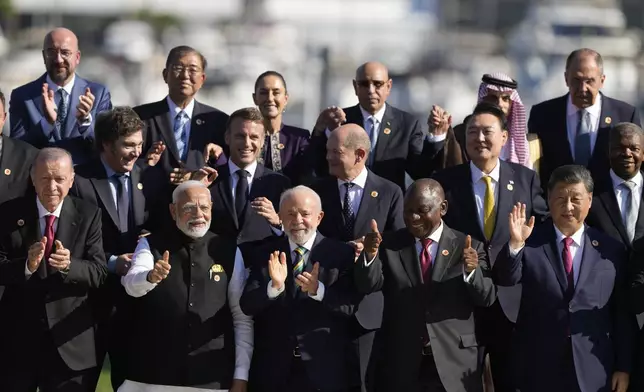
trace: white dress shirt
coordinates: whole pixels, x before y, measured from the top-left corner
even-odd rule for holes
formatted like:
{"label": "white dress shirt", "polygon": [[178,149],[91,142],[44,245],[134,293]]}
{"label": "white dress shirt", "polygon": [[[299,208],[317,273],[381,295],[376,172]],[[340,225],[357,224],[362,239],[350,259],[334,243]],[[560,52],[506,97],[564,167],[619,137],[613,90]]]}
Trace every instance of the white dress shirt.
{"label": "white dress shirt", "polygon": [[359,209],[364,192],[366,182],[368,175],[368,171],[366,167],[351,181],[337,180],[339,191],[341,204],[344,209],[344,202],[347,188],[344,184],[348,182],[352,182],[354,184],[351,188],[349,192],[349,199],[351,203],[352,210],[356,215]]}
{"label": "white dress shirt", "polygon": [[[68,110],[68,116],[73,114],[76,106],[80,103],[80,97],[78,102],[71,102],[72,93],[76,77],[73,73],[72,79],[65,85],[61,87],[51,80],[48,74],[46,77],[46,81],[50,86],[57,86],[54,90],[54,101],[55,105],[58,105],[58,100],[57,91],[62,88],[67,94],[67,99],[66,99]],[[86,127],[91,125],[92,121],[91,111],[86,118],[81,122],[76,119],[77,123],[81,126]],[[84,94],[85,90],[81,93]],[[71,107],[72,104],[75,107]]]}
{"label": "white dress shirt", "polygon": [[500,177],[500,168],[499,159],[497,162],[493,170],[488,174],[483,173],[472,161],[470,161],[471,175],[471,179],[473,186],[474,194],[477,210],[479,223],[481,228],[484,229],[484,212],[485,214],[484,205],[485,197],[487,186],[482,177],[486,176],[490,176],[492,180],[491,185],[494,197],[494,210],[493,214],[495,214],[498,207],[499,193],[499,187],[498,185]]}
{"label": "white dress shirt", "polygon": [[[228,162],[228,166],[230,174],[231,188],[232,192],[233,202],[234,204],[235,198],[236,186],[239,180],[237,172],[240,168],[229,159]],[[252,186],[254,176],[258,165],[257,161],[255,161],[245,168],[244,169],[249,173],[249,177],[247,177],[248,185],[248,190],[250,194]]]}
{"label": "white dress shirt", "polygon": [[[617,176],[611,168],[610,172],[610,176],[617,202],[622,218],[622,222],[626,222],[628,210],[625,209],[629,192],[621,186],[625,181],[625,180]],[[632,202],[635,207],[635,211],[639,211],[642,195],[644,178],[639,170],[636,175],[628,181],[636,183],[635,194],[633,195]]]}
{"label": "white dress shirt", "polygon": [[[184,126],[184,130],[186,135],[186,140],[187,145],[190,139],[191,125],[195,103],[193,98],[184,109],[181,108],[176,105],[168,95],[166,99],[169,109],[169,114],[170,118],[171,130],[174,130],[177,115],[183,110],[188,118]],[[188,147],[186,144],[186,148]]]}
{"label": "white dress shirt", "polygon": [[[573,105],[572,101],[569,94],[567,101],[567,112],[566,112],[568,140],[570,144],[571,152],[574,161],[575,158],[575,142],[577,133],[577,129],[579,121],[580,109]],[[601,105],[602,97],[599,93],[596,98],[595,103],[591,106],[586,108],[590,115],[591,122],[590,139],[591,157],[596,142],[600,120],[601,112]]]}
{"label": "white dress shirt", "polygon": [[[247,278],[247,273],[241,251],[237,248],[233,272],[228,285],[228,304],[232,313],[235,338],[235,366],[234,379],[247,380],[253,351],[253,318],[245,315],[240,308],[239,303]],[[134,254],[131,267],[126,275],[121,278],[121,282],[128,294],[133,297],[140,297],[145,295],[158,285],[147,280],[148,273],[153,269],[155,262],[148,243],[147,239],[143,238],[139,240]],[[129,391],[155,391],[159,390],[176,392],[183,391],[195,392],[200,389],[181,387],[167,387],[163,389],[157,386],[150,386],[143,389],[125,389]]]}
{"label": "white dress shirt", "polygon": [[[310,256],[311,250],[315,240],[317,233],[314,233],[312,237],[306,242],[302,245],[307,251],[303,256],[304,265],[307,265]],[[285,291],[286,282],[280,289],[272,288],[272,279],[267,286],[267,292],[269,299],[274,299],[276,298]],[[309,293],[310,298],[318,301],[322,301],[324,297],[325,291],[325,287],[322,282],[318,282],[319,286],[316,295],[312,295]],[[293,258],[293,254],[296,248],[300,247],[289,238],[289,244],[291,252],[291,259],[294,263],[295,259]],[[287,267],[292,269],[294,265],[287,265]]]}
{"label": "white dress shirt", "polygon": [[[45,237],[46,221],[46,215],[54,215],[55,217],[53,225],[54,235],[56,234],[61,211],[63,206],[64,200],[59,204],[55,210],[51,213],[45,208],[36,196],[36,201],[39,218],[39,224],[40,238]],[[29,278],[32,274],[27,267],[28,262],[26,262],[25,267],[25,276]],[[47,263],[47,260],[42,260],[41,263]],[[52,252],[56,249],[52,247]]]}

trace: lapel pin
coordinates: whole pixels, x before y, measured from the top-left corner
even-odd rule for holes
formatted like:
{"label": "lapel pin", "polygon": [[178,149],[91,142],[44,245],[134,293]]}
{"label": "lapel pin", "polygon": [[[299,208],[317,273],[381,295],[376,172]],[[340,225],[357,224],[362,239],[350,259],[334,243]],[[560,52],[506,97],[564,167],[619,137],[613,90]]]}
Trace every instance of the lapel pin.
{"label": "lapel pin", "polygon": [[513,180],[509,180],[510,185],[511,184],[514,184],[514,181]]}
{"label": "lapel pin", "polygon": [[513,186],[512,184],[509,184],[508,183],[507,188],[509,191],[513,191]]}
{"label": "lapel pin", "polygon": [[448,256],[449,255],[449,251],[447,249],[443,249],[445,250],[442,250],[441,254],[444,256]]}
{"label": "lapel pin", "polygon": [[391,133],[391,129],[389,128],[385,128],[383,132],[385,135],[389,135]]}
{"label": "lapel pin", "polygon": [[143,185],[142,183],[138,183],[137,186],[138,189],[141,190],[143,189]]}
{"label": "lapel pin", "polygon": [[596,240],[592,240],[592,242],[591,242],[594,247],[597,247],[599,244],[600,243]]}
{"label": "lapel pin", "polygon": [[8,168],[4,170],[4,174],[8,176],[11,174],[11,170]]}
{"label": "lapel pin", "polygon": [[201,125],[205,122],[201,119],[196,119],[196,123],[197,125]]}
{"label": "lapel pin", "polygon": [[388,120],[386,123],[387,126],[390,126],[391,124]]}
{"label": "lapel pin", "polygon": [[604,121],[605,121],[606,124],[611,124],[612,120],[610,116],[607,116]]}
{"label": "lapel pin", "polygon": [[284,144],[282,143],[281,142],[278,146],[278,150],[279,149],[281,150],[285,148]]}
{"label": "lapel pin", "polygon": [[20,219],[17,221],[17,225],[22,227],[22,225],[23,227],[25,223],[23,219]]}
{"label": "lapel pin", "polygon": [[376,191],[372,191],[371,193],[371,197],[376,198],[378,196],[378,192]]}
{"label": "lapel pin", "polygon": [[214,279],[216,282],[220,281],[220,277],[219,275],[215,275],[214,278]]}
{"label": "lapel pin", "polygon": [[219,273],[224,272],[224,271],[223,267],[219,264],[213,264],[211,267],[211,271],[214,273]]}

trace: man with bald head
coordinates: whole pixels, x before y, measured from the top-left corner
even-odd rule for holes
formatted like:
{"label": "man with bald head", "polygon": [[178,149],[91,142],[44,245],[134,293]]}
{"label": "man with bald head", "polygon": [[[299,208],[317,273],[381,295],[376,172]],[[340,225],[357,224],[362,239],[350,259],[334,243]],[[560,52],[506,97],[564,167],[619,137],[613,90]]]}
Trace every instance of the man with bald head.
{"label": "man with bald head", "polygon": [[242,255],[235,242],[210,232],[212,205],[210,191],[202,182],[186,181],[173,190],[170,212],[175,223],[174,227],[159,230],[140,240],[135,251],[131,268],[121,281],[130,296],[123,307],[128,325],[124,338],[125,381],[118,391],[123,392],[164,391],[169,392],[191,391],[195,392],[218,391],[245,392],[253,349],[253,321],[240,310],[239,302],[246,280],[246,272]]}
{"label": "man with bald head", "polygon": [[324,216],[320,197],[311,189],[304,186],[299,186],[283,192],[279,209],[286,236],[270,237],[262,242],[241,245],[244,257],[252,263],[250,276],[241,300],[241,307],[245,314],[254,316],[255,330],[255,345],[249,382],[249,390],[263,392],[274,392],[353,391],[348,384],[347,365],[345,350],[348,339],[347,322],[361,298],[353,286],[352,267],[354,260],[354,249],[349,245],[337,240],[325,237],[317,230]]}
{"label": "man with bald head", "polygon": [[534,105],[529,116],[528,129],[529,133],[536,133],[541,141],[542,149],[539,171],[544,190],[554,169],[560,166],[574,163],[588,168],[596,181],[608,180],[609,162],[609,154],[608,145],[610,129],[619,122],[629,122],[641,125],[638,110],[629,104],[603,95],[600,91],[606,78],[603,67],[603,60],[600,54],[592,49],[582,48],[572,52],[566,62],[565,81],[569,91],[566,95]]}
{"label": "man with bald head", "polygon": [[99,371],[95,346],[95,326],[97,322],[91,303],[88,299],[88,291],[100,288],[107,278],[107,267],[102,245],[101,212],[96,206],[67,195],[75,177],[71,157],[67,151],[57,148],[46,148],[39,151],[31,170],[31,177],[37,196],[27,196],[9,201],[0,208],[3,224],[0,230],[0,283],[5,293],[0,292],[0,345],[3,349],[0,358],[0,391],[34,391],[38,388],[44,391],[94,391]]}
{"label": "man with bald head", "polygon": [[462,233],[449,228],[442,220],[448,209],[443,190],[437,180],[421,179],[412,184],[405,195],[404,206],[405,228],[392,232],[381,234],[377,222],[372,220],[370,233],[365,236],[364,248],[355,265],[354,276],[357,287],[364,294],[382,290],[385,300],[383,324],[380,332],[383,343],[382,359],[377,368],[378,380],[376,391],[445,392],[483,391],[481,365],[478,359],[478,345],[475,333],[474,307],[492,305],[496,298],[496,290],[491,278],[486,253],[481,243]]}
{"label": "man with bald head", "polygon": [[13,90],[10,101],[11,137],[23,140],[38,148],[53,146],[64,148],[72,154],[74,165],[86,162],[93,153],[94,124],[97,114],[112,107],[110,93],[106,87],[98,83],[86,80],[76,75],[76,68],[80,63],[81,55],[77,38],[73,32],[64,28],[56,28],[47,34],[44,40],[42,53],[46,69],[46,73],[36,80]]}
{"label": "man with bald head", "polygon": [[422,168],[421,160],[424,144],[423,132],[417,119],[411,114],[396,108],[386,103],[392,87],[392,81],[385,66],[377,62],[368,62],[358,67],[353,84],[359,103],[355,106],[342,109],[335,107],[326,108],[320,115],[314,128],[312,144],[316,155],[316,173],[322,177],[330,172],[324,159],[326,142],[332,131],[342,124],[351,123],[363,127],[370,139],[373,153],[366,164],[375,173],[399,185],[401,189],[405,189],[405,172],[413,178],[418,178],[429,172],[427,168]]}
{"label": "man with bald head", "polygon": [[[347,124],[339,127],[330,134],[327,143],[327,160],[331,176],[320,179],[313,187],[321,197],[326,217],[319,226],[319,230],[323,235],[346,242],[355,242],[359,255],[362,239],[370,230],[370,223],[373,218],[384,231],[397,230],[404,227],[402,216],[402,192],[399,186],[375,174],[365,167],[370,155],[371,143],[367,134],[360,125]],[[354,370],[351,374],[354,385],[362,385],[362,391],[370,389],[373,380],[372,375],[374,361],[373,344],[375,332],[381,325],[383,302],[382,294],[377,292],[364,298],[350,324],[353,342],[348,355]]]}

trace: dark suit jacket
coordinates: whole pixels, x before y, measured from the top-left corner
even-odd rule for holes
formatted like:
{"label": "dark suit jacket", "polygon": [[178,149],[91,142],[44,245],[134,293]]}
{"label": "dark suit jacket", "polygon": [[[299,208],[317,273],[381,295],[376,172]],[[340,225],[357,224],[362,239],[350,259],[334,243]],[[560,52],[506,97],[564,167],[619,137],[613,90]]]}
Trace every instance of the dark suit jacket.
{"label": "dark suit jacket", "polygon": [[[508,217],[514,205],[519,202],[526,204],[526,209],[540,223],[548,214],[539,179],[535,172],[521,165],[500,160],[500,169],[498,189],[498,202],[496,208],[496,220],[495,227],[491,240],[486,239],[478,218],[478,214],[471,177],[470,163],[466,163],[437,172],[433,178],[440,182],[444,189],[448,203],[448,211],[444,219],[447,224],[457,230],[469,234],[472,238],[484,243],[492,266],[498,253],[509,238]],[[518,285],[513,287],[501,287],[498,291],[498,298],[507,318],[514,322],[518,314],[521,291],[521,287]]]}
{"label": "dark suit jacket", "polygon": [[[241,248],[246,264],[252,263],[251,272],[240,302],[243,313],[254,317],[255,343],[249,379],[251,390],[272,392],[284,390],[290,374],[294,348],[298,345],[312,386],[323,391],[344,390],[348,385],[345,357],[345,348],[347,340],[346,321],[352,314],[361,297],[354,288],[352,271],[355,250],[349,245],[323,236],[318,231],[305,270],[311,272],[314,262],[319,262],[319,280],[326,287],[323,301],[314,300],[295,288],[292,272],[291,251],[287,237],[272,237],[261,243],[246,243]],[[270,279],[267,262],[270,253],[276,250],[286,253],[288,276],[285,283],[286,290],[275,299],[268,299],[267,289]]]}
{"label": "dark suit jacket", "polygon": [[[55,131],[54,126],[47,121],[44,115],[44,106],[42,98],[42,85],[47,82],[45,73],[40,78],[13,90],[11,94],[9,108],[11,130],[10,136],[24,141],[38,148],[54,146],[66,149],[71,153],[75,164],[85,163],[94,153],[94,126],[97,116],[101,112],[112,108],[110,91],[103,85],[86,80],[77,75],[69,100],[69,111],[67,116],[65,129],[59,134]],[[89,88],[95,97],[95,101],[91,111],[92,123],[88,126],[79,125],[76,118],[76,108],[79,103],[79,97],[85,93],[86,88]],[[50,84],[50,90],[56,91],[58,87]]]}
{"label": "dark suit jacket", "polygon": [[[310,133],[308,130],[287,125],[283,125],[279,133],[280,147],[280,154],[282,169],[280,172],[289,178],[293,187],[304,183],[310,181],[313,176],[313,161],[311,157],[307,155],[309,145]],[[266,167],[275,171],[273,166]]]}
{"label": "dark suit jacket", "polygon": [[146,129],[144,133],[144,142],[142,160],[154,142],[161,141],[166,145],[166,150],[162,155],[155,169],[162,169],[165,180],[173,168],[179,168],[182,164],[188,169],[192,171],[198,170],[205,165],[203,154],[205,146],[209,143],[215,143],[223,147],[225,154],[229,154],[224,140],[225,127],[228,119],[228,115],[219,110],[196,101],[193,109],[186,161],[181,163],[173,131],[174,124],[170,117],[169,107],[165,96],[161,101],[145,104],[134,108],[146,125]]}
{"label": "dark suit jacket", "polygon": [[[620,210],[618,205],[610,175],[607,173],[602,177],[606,180],[596,184],[593,194],[593,202],[586,221],[588,225],[596,228],[621,242],[627,249],[632,250],[632,245],[628,238]],[[640,211],[638,215],[633,243],[644,236],[644,203],[640,202]]]}
{"label": "dark suit jacket", "polygon": [[290,182],[285,176],[267,169],[258,163],[249,194],[248,201],[244,215],[244,220],[242,225],[238,222],[231,187],[231,174],[227,164],[217,168],[218,176],[210,188],[213,202],[211,226],[210,230],[219,235],[236,238],[238,244],[245,242],[260,240],[273,235],[270,225],[266,219],[255,212],[250,206],[250,202],[257,197],[264,197],[270,200],[274,207],[275,211],[279,211],[279,202],[282,192],[290,187]]}
{"label": "dark suit jacket", "polygon": [[[405,175],[406,171],[414,179],[421,178],[432,171],[423,166],[423,149],[425,145],[424,134],[418,121],[413,115],[387,104],[382,122],[379,128],[377,142],[373,153],[375,155],[371,169],[376,174],[397,184],[404,192],[405,188]],[[316,164],[316,174],[321,177],[328,175],[328,165],[326,159],[326,135],[322,134],[313,136],[312,141]],[[346,115],[347,123],[352,123],[364,127],[364,120],[359,105],[343,109]]]}
{"label": "dark suit jacket", "polygon": [[40,339],[25,332],[39,330],[38,326],[25,324],[32,318],[25,315],[33,312],[37,315],[44,310],[43,320],[63,361],[71,370],[83,370],[97,365],[94,328],[95,324],[94,314],[88,299],[88,291],[99,287],[105,282],[107,272],[102,243],[101,226],[101,214],[98,208],[81,200],[69,196],[65,197],[55,237],[71,252],[71,262],[68,274],[47,271],[47,264],[44,260],[38,269],[29,279],[25,279],[25,266],[29,247],[41,239],[35,195],[13,200],[3,205],[0,212],[4,222],[0,237],[0,283],[5,290],[0,303],[0,340],[4,355],[10,358],[34,353],[23,353],[24,339]]}
{"label": "dark suit jacket", "polygon": [[[359,209],[358,208],[353,234],[347,238],[344,233],[344,218],[342,214],[342,204],[338,184],[338,180],[334,177],[328,177],[318,180],[313,187],[322,200],[322,208],[326,215],[317,229],[325,236],[347,242],[362,237],[371,231],[371,219],[376,220],[380,231],[394,231],[404,228],[403,213],[403,198],[401,189],[395,184],[369,171]],[[382,322],[382,312],[384,301],[380,292],[375,292],[365,297],[357,310],[356,315],[361,325],[366,329],[374,329],[379,328]]]}
{"label": "dark suit jacket", "polygon": [[[540,103],[532,107],[528,123],[528,132],[536,133],[541,141],[542,149],[542,154],[539,171],[543,188],[546,189],[551,174],[557,167],[574,163],[568,138],[566,113],[568,94]],[[608,157],[609,132],[611,127],[621,122],[630,122],[641,126],[638,110],[625,102],[610,98],[602,94],[602,104],[597,137],[593,153],[588,166],[595,181],[602,181],[610,168]]]}
{"label": "dark suit jacket", "polygon": [[641,237],[635,241],[634,240],[629,265],[629,298],[631,305],[632,311],[636,316],[638,333],[636,334],[635,343],[635,365],[631,374],[631,378],[629,390],[634,392],[639,391],[644,389],[644,296],[644,237]]}
{"label": "dark suit jacket", "polygon": [[571,343],[574,366],[581,391],[611,391],[611,378],[614,371],[630,372],[632,363],[633,327],[634,321],[628,308],[625,296],[626,281],[625,270],[626,253],[624,247],[617,241],[593,228],[586,227],[582,263],[572,299],[566,294],[568,285],[561,256],[556,243],[556,237],[553,224],[550,220],[535,229],[523,248],[515,258],[511,257],[507,244],[498,255],[493,271],[495,281],[500,287],[523,283],[520,312],[517,320],[514,349],[517,381],[520,391],[561,391],[553,381],[561,374],[566,358],[570,361],[567,351]]}
{"label": "dark suit jacket", "polygon": [[5,136],[0,136],[2,139],[2,149],[0,155],[0,204],[12,199],[24,196],[29,192],[30,194],[34,192],[30,174],[31,165],[38,153],[38,149],[25,142]]}
{"label": "dark suit jacket", "polygon": [[439,244],[439,251],[433,263],[430,282],[422,282],[420,264],[415,244],[416,240],[406,229],[385,233],[377,256],[370,266],[365,266],[365,256],[364,252],[355,264],[354,277],[359,290],[366,293],[382,290],[385,300],[383,324],[381,331],[384,339],[384,362],[381,369],[383,391],[422,391],[418,381],[421,364],[422,337],[427,333],[441,381],[446,391],[483,391],[482,378],[475,333],[474,306],[490,306],[495,302],[496,290],[491,278],[486,253],[481,243],[473,239],[472,245],[479,254],[479,265],[469,283],[464,282],[462,255],[465,238],[464,234],[453,230],[445,225]]}

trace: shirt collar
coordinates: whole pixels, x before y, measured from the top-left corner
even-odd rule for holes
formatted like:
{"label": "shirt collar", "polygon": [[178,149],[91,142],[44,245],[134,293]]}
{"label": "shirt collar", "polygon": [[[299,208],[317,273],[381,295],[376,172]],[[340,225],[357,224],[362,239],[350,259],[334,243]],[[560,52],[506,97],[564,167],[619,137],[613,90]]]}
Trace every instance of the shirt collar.
{"label": "shirt collar", "polygon": [[289,245],[292,253],[294,252],[296,248],[300,247],[300,246],[306,249],[307,251],[311,251],[312,248],[317,234],[315,231],[311,238],[302,245],[299,245],[294,242],[289,238]]}
{"label": "shirt collar", "polygon": [[383,119],[386,108],[386,102],[381,109],[373,115],[363,109],[361,105],[358,105],[361,111],[364,121],[365,121],[370,117],[374,117],[377,121],[378,124],[382,123],[382,119]]}
{"label": "shirt collar", "polygon": [[[255,159],[250,165],[243,169],[245,170],[250,174],[250,178],[254,178],[258,163]],[[231,175],[232,175],[237,172],[240,168],[236,165],[229,158],[228,163],[228,167]]]}
{"label": "shirt collar", "polygon": [[483,173],[472,161],[470,161],[471,175],[472,183],[475,184],[480,181],[482,177],[487,176],[491,177],[497,184],[499,182],[500,174],[500,168],[499,159],[497,159],[497,162],[493,170],[488,174]]}
{"label": "shirt collar", "polygon": [[69,96],[71,96],[76,77],[74,73],[71,80],[64,86],[59,86],[54,82],[52,80],[47,74],[46,78],[46,82],[51,86],[57,86],[55,90],[53,91],[55,92],[61,87],[67,92]]}
{"label": "shirt collar", "polygon": [[368,175],[368,171],[366,167],[364,167],[358,176],[353,179],[352,181],[348,181],[337,179],[338,185],[338,187],[342,187],[345,183],[350,182],[360,187],[361,189],[365,189],[367,177]]}
{"label": "shirt collar", "polygon": [[628,180],[625,180],[615,174],[613,170],[611,168],[610,172],[610,176],[613,186],[614,190],[615,189],[627,181],[631,181],[635,183],[638,188],[642,187],[644,180],[643,176],[642,176],[641,172],[637,171],[639,172],[632,178]]}
{"label": "shirt collar", "polygon": [[57,219],[58,217],[59,219],[62,208],[63,202],[64,204],[64,198],[63,200],[51,214],[42,204],[38,197],[36,197],[38,213],[39,214],[39,218],[43,218],[48,215],[54,215]]}
{"label": "shirt collar", "polygon": [[[439,243],[444,229],[444,225],[442,219],[441,221],[438,228],[427,237],[425,237],[429,239],[436,243]],[[420,242],[421,240],[417,238],[416,237],[416,241]]]}
{"label": "shirt collar", "polygon": [[103,166],[106,172],[106,175],[108,179],[113,177],[114,175],[118,174],[122,174],[126,176],[130,176],[130,172],[120,173],[118,173],[111,168],[104,159],[102,155],[101,155],[100,159]]}
{"label": "shirt collar", "polygon": [[[571,236],[570,236],[573,240],[574,243],[579,247],[581,247],[582,238],[585,231],[585,225],[581,225],[583,226]],[[561,244],[561,242],[568,236],[566,236],[553,224],[556,234],[557,240],[557,244]]]}
{"label": "shirt collar", "polygon": [[[594,118],[599,118],[601,114],[601,110],[602,94],[598,93],[596,98],[594,104],[586,108],[585,108],[590,114]],[[572,102],[570,94],[568,94],[567,103],[567,117],[573,116],[577,116],[577,113],[582,109],[577,108]]]}
{"label": "shirt collar", "polygon": [[175,104],[169,96],[167,96],[166,99],[169,107],[169,111],[172,118],[173,119],[183,110],[190,120],[192,120],[192,117],[195,104],[195,99],[193,98],[184,109],[182,109]]}

